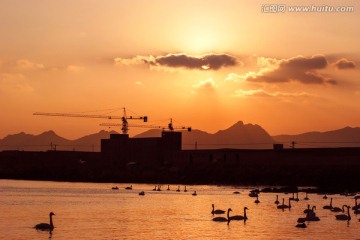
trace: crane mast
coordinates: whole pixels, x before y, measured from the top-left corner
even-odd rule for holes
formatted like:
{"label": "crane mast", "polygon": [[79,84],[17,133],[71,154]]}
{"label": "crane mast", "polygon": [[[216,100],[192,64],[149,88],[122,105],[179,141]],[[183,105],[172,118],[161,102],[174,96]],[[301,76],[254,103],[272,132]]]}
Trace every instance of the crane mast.
{"label": "crane mast", "polygon": [[94,118],[113,119],[122,119],[121,128],[123,134],[127,134],[129,129],[128,121],[129,119],[133,120],[143,120],[143,122],[147,122],[149,117],[145,116],[135,117],[131,116],[127,117],[126,110],[127,109],[123,108],[123,116],[109,115],[86,114],[70,113],[58,113],[40,112],[36,112],[32,114],[35,115],[47,116],[64,117],[70,117],[89,118]]}

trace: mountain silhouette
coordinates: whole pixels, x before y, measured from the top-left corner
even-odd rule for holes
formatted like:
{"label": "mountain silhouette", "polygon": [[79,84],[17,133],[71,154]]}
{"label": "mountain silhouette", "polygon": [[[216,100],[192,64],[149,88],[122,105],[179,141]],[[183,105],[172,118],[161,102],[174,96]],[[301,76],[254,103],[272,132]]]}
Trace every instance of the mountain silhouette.
{"label": "mountain silhouette", "polygon": [[[274,141],[270,135],[260,126],[251,124],[244,124],[241,120],[227,129],[219,131],[213,134],[208,133],[200,130],[184,131],[182,135],[182,139],[183,149],[206,149],[229,148],[245,148],[250,149],[271,148]],[[161,130],[153,129],[137,135],[135,137],[143,138],[144,137],[157,137],[161,136]]]}
{"label": "mountain silhouette", "polygon": [[2,139],[0,139],[0,151],[7,150],[14,150],[37,151],[44,151],[57,149],[58,150],[66,150],[89,151],[100,151],[100,143],[101,139],[105,138],[109,138],[111,133],[117,133],[114,131],[108,132],[103,130],[98,133],[93,134],[85,136],[81,138],[74,140],[69,140],[59,136],[53,131],[50,130],[45,132],[38,135],[27,134],[22,132],[17,134],[9,135]]}
{"label": "mountain silhouette", "polygon": [[281,135],[273,136],[273,139],[277,142],[286,144],[287,143],[295,142],[297,147],[303,147],[301,148],[310,147],[360,147],[360,128],[345,127],[341,129],[323,132],[309,132],[301,134],[295,135]]}
{"label": "mountain silhouette", "polygon": [[[360,147],[360,128],[355,128],[347,127],[336,130],[324,132],[311,132],[295,135],[282,135],[270,136],[261,126],[254,124],[244,124],[241,120],[228,128],[212,134],[207,132],[195,129],[190,132],[186,131],[182,131],[182,137],[183,149],[209,149],[230,148],[253,149],[268,149],[273,147],[272,143],[283,143],[285,148],[290,147],[292,141],[296,142],[295,147],[303,148],[324,147]],[[0,140],[0,151],[9,150],[42,151],[55,150],[86,151],[90,152],[93,151],[99,152],[101,139],[108,139],[112,133],[117,133],[114,131],[103,131],[88,135],[75,140],[69,140],[59,136],[53,131],[47,131],[38,135],[33,135],[22,132],[17,134],[9,135]],[[133,137],[137,138],[160,137],[162,130],[158,129],[151,129]]]}

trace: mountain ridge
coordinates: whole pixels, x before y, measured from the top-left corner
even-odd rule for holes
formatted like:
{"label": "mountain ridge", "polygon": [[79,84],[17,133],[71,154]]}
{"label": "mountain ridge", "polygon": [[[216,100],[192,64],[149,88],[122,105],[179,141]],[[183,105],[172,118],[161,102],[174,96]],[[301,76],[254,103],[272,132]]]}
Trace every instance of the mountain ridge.
{"label": "mountain ridge", "polygon": [[[245,124],[241,121],[239,121],[229,127],[218,131],[214,133],[210,133],[201,130],[195,129],[190,132],[184,131],[182,135],[183,149],[210,149],[223,148],[266,149],[272,148],[273,143],[283,143],[285,148],[289,147],[291,142],[295,142],[297,147],[360,147],[360,127],[355,128],[347,126],[343,128],[323,132],[313,131],[295,135],[286,134],[270,136],[260,125],[249,123]],[[111,134],[118,132],[112,131],[108,131],[102,130],[98,132],[84,136],[74,140],[69,140],[57,135],[53,130],[48,130],[38,135],[34,135],[23,132],[15,134],[10,134],[0,140],[0,151],[9,150],[46,151],[51,149],[64,150],[89,151],[100,151],[100,143],[101,139],[109,138]],[[160,137],[162,130],[158,129],[151,129],[135,136],[133,138]]]}

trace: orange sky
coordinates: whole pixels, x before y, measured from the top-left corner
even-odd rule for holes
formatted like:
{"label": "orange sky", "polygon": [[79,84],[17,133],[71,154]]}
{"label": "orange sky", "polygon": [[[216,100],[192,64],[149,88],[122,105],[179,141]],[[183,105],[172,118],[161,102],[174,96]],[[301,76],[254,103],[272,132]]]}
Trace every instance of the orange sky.
{"label": "orange sky", "polygon": [[[353,6],[355,11],[346,13],[304,13],[289,12],[288,6],[313,6],[315,1],[221,0],[175,1],[151,0],[110,0],[102,1],[92,0],[34,1],[2,0],[0,11],[0,137],[21,132],[38,134],[51,129],[63,137],[73,139],[105,129],[98,124],[109,121],[94,119],[82,119],[33,116],[34,112],[90,112],[94,110],[125,107],[140,115],[147,115],[150,121],[165,120],[171,118],[197,129],[212,132],[229,127],[239,120],[260,125],[272,135],[286,133],[293,134],[317,130],[322,131],[331,130],[347,126],[360,127],[360,47],[360,1],[316,1],[316,6]],[[262,13],[263,4],[286,4],[284,13]],[[132,128],[131,135],[145,130]],[[141,124],[136,121],[130,123]]]}

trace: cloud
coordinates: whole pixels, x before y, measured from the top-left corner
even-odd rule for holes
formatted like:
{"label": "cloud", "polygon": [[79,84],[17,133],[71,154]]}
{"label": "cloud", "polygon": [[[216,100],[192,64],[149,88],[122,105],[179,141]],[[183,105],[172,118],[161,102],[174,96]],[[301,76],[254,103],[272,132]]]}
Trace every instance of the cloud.
{"label": "cloud", "polygon": [[240,89],[236,90],[234,95],[232,96],[239,97],[308,97],[312,95],[310,94],[305,92],[297,93],[289,93],[279,92],[271,93],[261,89],[249,90],[245,90]]}
{"label": "cloud", "polygon": [[285,59],[278,60],[270,58],[259,58],[258,65],[263,66],[263,67],[260,71],[255,73],[251,73],[244,77],[247,81],[254,82],[278,83],[285,82],[296,81],[305,84],[337,84],[337,81],[323,75],[318,72],[318,70],[325,69],[328,65],[327,59],[323,55],[311,56],[313,57],[308,58],[301,56]]}
{"label": "cloud", "polygon": [[349,69],[354,69],[356,66],[355,62],[347,60],[346,58],[341,58],[343,59],[339,59],[335,64],[335,67],[340,70]]}
{"label": "cloud", "polygon": [[10,91],[32,92],[33,88],[26,82],[26,78],[23,74],[17,73],[0,73],[0,93],[1,91],[12,92]]}
{"label": "cloud", "polygon": [[183,68],[195,70],[218,70],[223,67],[236,66],[239,62],[237,58],[233,56],[226,54],[207,54],[199,56],[193,56],[183,53],[178,54],[169,54],[165,56],[137,56],[133,58],[128,59],[124,58],[115,58],[114,60],[115,64],[131,65],[142,64],[146,64],[150,66],[155,66],[171,68]]}
{"label": "cloud", "polygon": [[197,93],[201,91],[202,92],[210,92],[214,91],[217,87],[216,83],[215,82],[212,78],[208,78],[210,79],[203,80],[198,83],[194,85],[193,86],[194,90],[193,93]]}
{"label": "cloud", "polygon": [[14,65],[15,65],[15,67],[20,69],[27,70],[41,70],[45,68],[45,66],[44,65],[39,63],[35,63],[25,59],[20,59],[22,60],[17,60]]}

